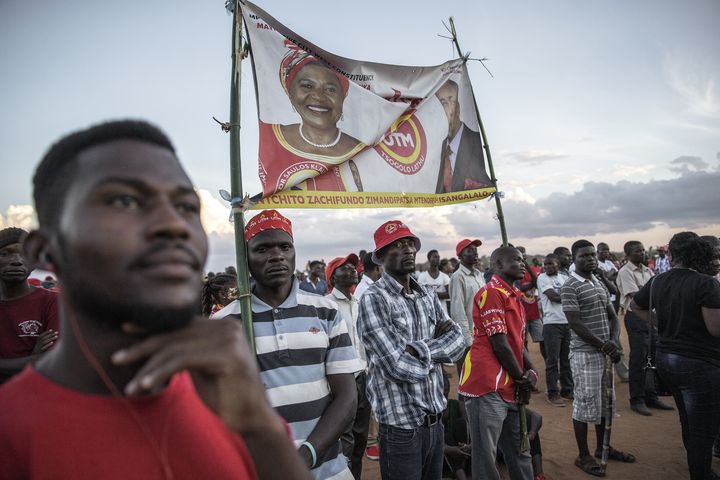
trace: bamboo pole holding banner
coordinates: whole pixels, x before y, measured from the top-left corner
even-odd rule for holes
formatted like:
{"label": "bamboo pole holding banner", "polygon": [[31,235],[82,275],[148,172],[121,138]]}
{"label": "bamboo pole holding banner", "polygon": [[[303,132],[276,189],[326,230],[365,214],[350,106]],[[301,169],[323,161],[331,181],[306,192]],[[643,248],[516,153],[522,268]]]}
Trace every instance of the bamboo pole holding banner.
{"label": "bamboo pole holding banner", "polygon": [[[508,246],[508,241],[504,217],[499,192],[497,188],[497,180],[495,174],[490,150],[485,130],[480,115],[474,91],[471,85],[471,93],[477,116],[480,131],[487,160],[490,175],[492,183],[497,192],[494,195],[496,206],[498,220],[500,224],[500,228],[503,246]],[[453,19],[451,16],[449,19],[452,40],[457,52],[460,57],[464,57],[458,41]]]}
{"label": "bamboo pole holding banner", "polygon": [[238,275],[238,300],[240,304],[242,320],[251,350],[255,353],[255,344],[252,320],[251,302],[249,282],[249,271],[247,259],[247,246],[244,235],[245,224],[243,210],[239,208],[243,198],[240,140],[240,97],[241,75],[241,63],[243,59],[242,33],[243,19],[239,0],[233,0],[234,5],[233,14],[231,89],[230,94],[230,122],[229,120],[231,178],[232,216],[234,224],[236,259],[236,267]]}

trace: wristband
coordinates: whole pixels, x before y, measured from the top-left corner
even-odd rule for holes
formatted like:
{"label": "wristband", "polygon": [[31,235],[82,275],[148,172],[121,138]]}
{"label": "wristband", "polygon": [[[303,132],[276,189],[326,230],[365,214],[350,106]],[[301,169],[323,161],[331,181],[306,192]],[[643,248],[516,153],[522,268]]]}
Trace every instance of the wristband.
{"label": "wristband", "polygon": [[316,451],[314,447],[310,442],[306,441],[305,441],[300,444],[301,447],[304,446],[308,449],[311,455],[312,461],[311,465],[310,466],[311,469],[315,467],[317,462],[317,456]]}
{"label": "wristband", "polygon": [[527,371],[532,373],[536,378],[537,379],[538,379],[538,375],[536,371],[532,369],[528,369]]}

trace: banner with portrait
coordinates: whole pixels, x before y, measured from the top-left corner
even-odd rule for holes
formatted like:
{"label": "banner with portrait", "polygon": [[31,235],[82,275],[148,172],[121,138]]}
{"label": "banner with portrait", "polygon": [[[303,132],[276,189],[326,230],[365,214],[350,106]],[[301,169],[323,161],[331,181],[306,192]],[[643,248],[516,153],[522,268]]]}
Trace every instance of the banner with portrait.
{"label": "banner with portrait", "polygon": [[321,49],[288,29],[255,5],[248,2],[242,6],[248,36],[255,79],[259,121],[259,175],[263,189],[254,208],[343,208],[424,207],[466,202],[486,198],[495,191],[486,169],[482,142],[468,74],[463,59],[452,60],[438,66],[422,67],[390,65],[347,59]]}

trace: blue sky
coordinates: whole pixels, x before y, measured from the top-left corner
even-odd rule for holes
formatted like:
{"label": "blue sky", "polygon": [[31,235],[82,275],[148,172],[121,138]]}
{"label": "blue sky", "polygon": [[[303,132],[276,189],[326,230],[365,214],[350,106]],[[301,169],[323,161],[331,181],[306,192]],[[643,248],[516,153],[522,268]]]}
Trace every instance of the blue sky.
{"label": "blue sky", "polygon": [[[260,1],[259,6],[319,46],[346,57],[396,64],[439,64],[454,56],[450,42],[436,35],[445,33],[441,20],[454,15],[462,48],[474,57],[487,57],[492,79],[476,61],[469,68],[502,191],[511,242],[526,244],[531,253],[543,253],[581,237],[608,241],[618,251],[626,239],[639,239],[650,245],[667,242],[672,233],[684,229],[720,234],[720,120],[720,3],[713,0],[576,2],[571,0],[490,2],[367,1],[354,6],[348,2],[315,1],[302,2]],[[205,223],[212,239],[211,270],[233,262],[231,228],[216,190],[229,187],[228,139],[210,117],[228,118],[231,22],[221,2],[175,1],[75,2],[6,0],[0,3],[0,92],[1,146],[0,225],[27,224],[31,216],[31,171],[50,144],[65,133],[109,118],[147,118],[167,131],[205,202]],[[312,257],[329,258],[372,246],[372,231],[389,218],[403,218],[423,239],[424,246],[452,255],[456,241],[466,237],[482,237],[486,254],[500,241],[493,203],[479,202],[459,206],[408,210],[285,210],[295,224],[299,264]],[[246,191],[257,192],[257,125],[250,62],[243,63],[242,124],[243,177]]]}

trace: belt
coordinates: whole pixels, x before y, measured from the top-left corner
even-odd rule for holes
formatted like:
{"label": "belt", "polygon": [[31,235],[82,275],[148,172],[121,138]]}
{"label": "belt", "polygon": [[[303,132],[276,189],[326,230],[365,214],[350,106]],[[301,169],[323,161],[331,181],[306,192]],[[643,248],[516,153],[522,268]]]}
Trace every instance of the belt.
{"label": "belt", "polygon": [[428,427],[433,426],[439,422],[441,421],[442,415],[441,413],[433,414],[427,413],[429,414],[426,414],[423,420],[423,426],[427,426]]}

